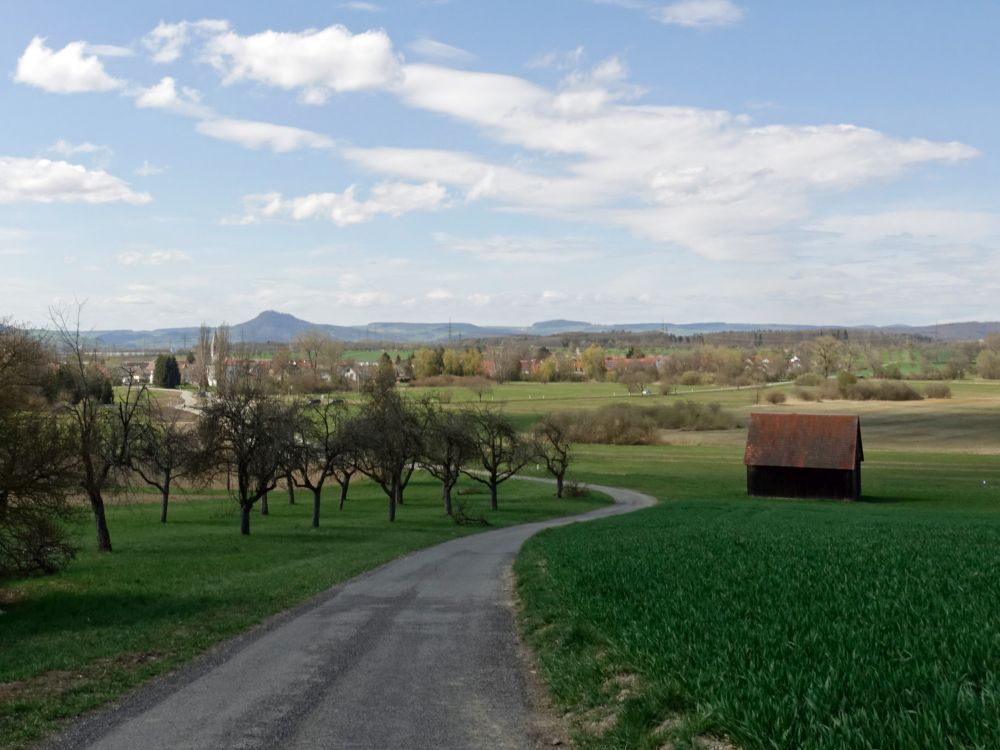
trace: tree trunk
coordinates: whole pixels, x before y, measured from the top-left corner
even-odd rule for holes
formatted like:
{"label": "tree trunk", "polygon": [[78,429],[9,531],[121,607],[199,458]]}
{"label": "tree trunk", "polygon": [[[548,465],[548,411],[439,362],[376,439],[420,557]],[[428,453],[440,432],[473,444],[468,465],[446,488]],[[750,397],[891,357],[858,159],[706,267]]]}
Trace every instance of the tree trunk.
{"label": "tree trunk", "polygon": [[112,545],[106,519],[105,509],[102,496],[99,490],[90,494],[90,502],[94,516],[97,536],[97,548],[99,552],[112,552]]}
{"label": "tree trunk", "polygon": [[491,510],[498,510],[497,489],[497,483],[495,479],[491,479],[489,486],[490,492]]}
{"label": "tree trunk", "polygon": [[394,522],[396,514],[397,499],[399,492],[399,480],[394,478],[390,488],[389,499],[389,521]]}
{"label": "tree trunk", "polygon": [[260,500],[260,514],[265,516],[269,515],[268,497],[268,493],[266,491],[262,496]]}
{"label": "tree trunk", "polygon": [[162,524],[167,522],[168,505],[170,489],[170,482],[169,478],[164,484],[161,490],[162,499],[161,504],[161,509],[160,520]]}
{"label": "tree trunk", "polygon": [[557,498],[563,498],[564,478],[564,473],[560,473],[556,475],[557,492],[556,495]]}
{"label": "tree trunk", "polygon": [[247,505],[240,505],[240,531],[241,535],[250,535],[250,514],[251,506]]}
{"label": "tree trunk", "polygon": [[295,492],[294,485],[292,480],[291,475],[286,475],[286,486],[289,500],[289,504],[295,504]]}
{"label": "tree trunk", "polygon": [[446,515],[451,516],[453,511],[452,506],[452,499],[451,495],[453,486],[444,481],[442,487],[442,492],[444,504],[444,507]]}
{"label": "tree trunk", "polygon": [[339,506],[339,508],[342,512],[346,500],[348,495],[348,491],[351,478],[351,475],[346,475],[341,487]]}
{"label": "tree trunk", "polygon": [[319,528],[320,508],[322,488],[315,488],[312,490],[313,494],[313,503],[312,524],[313,528]]}

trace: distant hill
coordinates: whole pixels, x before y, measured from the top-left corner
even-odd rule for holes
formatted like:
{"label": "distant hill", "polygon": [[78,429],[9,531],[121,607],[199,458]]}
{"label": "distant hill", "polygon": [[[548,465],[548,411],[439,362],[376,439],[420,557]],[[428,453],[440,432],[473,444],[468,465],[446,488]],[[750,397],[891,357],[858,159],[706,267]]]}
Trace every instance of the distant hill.
{"label": "distant hill", "polygon": [[[482,326],[459,322],[430,323],[376,322],[363,326],[342,326],[309,322],[287,313],[267,310],[248,321],[231,326],[231,339],[235,342],[260,343],[287,343],[302,332],[319,329],[338,340],[350,343],[369,341],[397,342],[406,344],[437,343],[467,339],[514,336],[548,336],[566,333],[640,332],[665,330],[676,335],[686,335],[763,330],[809,330],[845,327],[784,324],[735,324],[718,321],[680,324],[670,323],[643,323],[597,324],[581,321],[558,319],[538,322],[528,326]],[[121,350],[150,349],[171,349],[192,347],[197,339],[199,327],[187,327],[137,331],[120,329],[96,331],[90,334],[102,347]],[[1000,322],[965,322],[925,326],[864,326],[866,330],[927,337],[948,341],[980,339],[991,333],[1000,333]]]}

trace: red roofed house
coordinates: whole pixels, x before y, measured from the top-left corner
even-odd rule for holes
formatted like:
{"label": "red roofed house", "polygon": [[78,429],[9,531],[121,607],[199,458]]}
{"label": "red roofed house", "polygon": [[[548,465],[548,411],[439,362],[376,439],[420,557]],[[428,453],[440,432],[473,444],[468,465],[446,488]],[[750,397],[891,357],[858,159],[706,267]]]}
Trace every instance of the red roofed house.
{"label": "red roofed house", "polygon": [[747,470],[747,495],[758,496],[846,499],[859,499],[861,495],[861,463],[864,459],[859,416],[756,412],[752,413],[744,459]]}

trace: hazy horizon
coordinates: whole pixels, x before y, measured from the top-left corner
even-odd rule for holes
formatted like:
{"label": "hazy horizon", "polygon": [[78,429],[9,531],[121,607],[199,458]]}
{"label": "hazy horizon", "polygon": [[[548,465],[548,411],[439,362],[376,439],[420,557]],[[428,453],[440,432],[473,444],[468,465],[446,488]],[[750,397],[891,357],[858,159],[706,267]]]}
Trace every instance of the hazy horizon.
{"label": "hazy horizon", "polygon": [[999,5],[971,4],[945,8],[907,3],[780,4],[761,0],[553,0],[549,2],[289,2],[277,7],[151,2],[123,7],[105,0],[78,7],[44,1],[6,9],[0,31],[0,97],[6,117],[0,150],[0,316],[44,326],[49,308],[85,300],[84,328],[143,330],[245,321],[270,308],[324,325],[453,321],[488,326],[522,326],[557,318],[609,324],[647,322],[857,326],[996,320],[1000,252],[1000,135],[995,130]]}

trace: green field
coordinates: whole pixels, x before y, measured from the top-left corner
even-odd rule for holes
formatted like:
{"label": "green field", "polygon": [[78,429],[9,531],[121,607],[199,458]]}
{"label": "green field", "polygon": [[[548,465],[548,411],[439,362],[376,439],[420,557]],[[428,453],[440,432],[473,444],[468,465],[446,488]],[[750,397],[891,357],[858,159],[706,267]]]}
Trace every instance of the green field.
{"label": "green field", "polygon": [[[310,529],[311,499],[301,493],[293,507],[283,492],[272,493],[269,517],[253,514],[251,537],[240,537],[237,506],[227,499],[188,493],[172,505],[169,524],[160,525],[152,494],[108,508],[115,551],[109,555],[94,553],[92,523],[82,512],[75,531],[82,549],[77,559],[58,575],[19,581],[0,591],[0,747],[20,746],[53,729],[62,720],[109,701],[139,681],[172,668],[214,644],[363,571],[422,547],[481,530],[482,526],[457,526],[440,510],[440,485],[417,475],[394,524],[387,523],[385,496],[370,483],[356,482],[344,512],[338,512],[333,485],[318,530]],[[598,497],[556,500],[546,487],[514,481],[501,486],[499,511],[487,512],[489,502],[480,485],[470,482],[465,486],[469,513],[486,513],[492,528],[588,510],[604,502]]]}
{"label": "green field", "polygon": [[544,532],[528,542],[517,562],[524,627],[559,707],[571,713],[581,747],[603,748],[703,747],[705,742],[725,740],[742,748],[893,748],[1000,747],[1000,459],[981,455],[897,453],[873,451],[870,440],[864,471],[864,503],[746,499],[741,450],[723,446],[581,447],[574,479],[640,488],[662,499],[661,505],[629,516]]}

